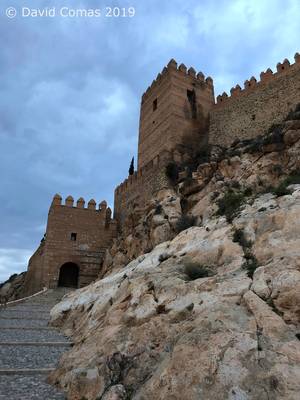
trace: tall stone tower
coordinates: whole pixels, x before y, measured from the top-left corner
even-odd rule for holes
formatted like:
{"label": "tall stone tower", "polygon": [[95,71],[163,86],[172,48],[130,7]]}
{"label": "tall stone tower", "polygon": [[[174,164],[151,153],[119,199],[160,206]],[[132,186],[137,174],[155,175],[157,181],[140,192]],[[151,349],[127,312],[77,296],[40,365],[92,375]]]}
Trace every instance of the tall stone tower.
{"label": "tall stone tower", "polygon": [[203,129],[208,120],[209,112],[214,104],[214,95],[213,80],[209,77],[205,78],[202,72],[197,73],[192,67],[187,70],[186,66],[182,63],[178,68],[176,61],[172,59],[168,64],[152,83],[142,97],[141,105],[138,153],[138,171],[165,150],[172,151],[180,144],[184,142],[185,136],[193,134],[199,134],[203,133]]}

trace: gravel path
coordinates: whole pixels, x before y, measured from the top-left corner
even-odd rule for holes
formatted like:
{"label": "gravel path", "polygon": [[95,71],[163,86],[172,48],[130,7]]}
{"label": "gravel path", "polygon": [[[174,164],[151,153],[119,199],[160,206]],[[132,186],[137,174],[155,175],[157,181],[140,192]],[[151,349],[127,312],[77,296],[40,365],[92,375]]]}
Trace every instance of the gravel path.
{"label": "gravel path", "polygon": [[61,355],[70,348],[70,344],[67,338],[54,328],[48,327],[49,315],[50,310],[61,298],[66,293],[66,289],[62,289],[50,290],[43,294],[14,306],[10,306],[5,309],[0,309],[0,400],[32,400],[36,399],[41,400],[61,400],[66,398],[65,394],[50,385],[46,383],[47,373],[41,373],[43,369],[51,368],[55,368]]}

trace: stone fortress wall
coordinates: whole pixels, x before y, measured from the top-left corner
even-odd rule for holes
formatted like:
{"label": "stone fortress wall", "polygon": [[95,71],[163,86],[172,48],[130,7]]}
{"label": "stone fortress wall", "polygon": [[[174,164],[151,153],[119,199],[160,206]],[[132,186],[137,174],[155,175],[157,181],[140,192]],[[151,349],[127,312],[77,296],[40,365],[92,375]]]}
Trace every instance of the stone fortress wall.
{"label": "stone fortress wall", "polygon": [[86,209],[84,199],[80,198],[74,208],[74,201],[72,197],[68,195],[63,205],[60,195],[55,195],[49,210],[46,234],[39,247],[30,260],[25,282],[25,294],[36,292],[45,286],[49,288],[58,287],[61,276],[61,268],[68,263],[75,273],[76,266],[78,274],[76,283],[73,275],[74,280],[69,282],[61,282],[71,286],[82,287],[90,283],[97,278],[101,268],[105,251],[109,246],[116,235],[116,221],[111,218],[111,209],[107,205],[105,201],[101,202],[97,210],[95,200],[90,200]]}
{"label": "stone fortress wall", "polygon": [[164,151],[131,175],[115,189],[114,200],[114,217],[118,224],[119,228],[121,228],[125,222],[127,217],[136,207],[142,209],[146,204],[149,199],[150,194],[154,194],[161,189],[169,186],[169,183],[164,171],[164,167],[167,163],[172,161],[174,157],[173,153],[166,151]]}
{"label": "stone fortress wall", "polygon": [[216,145],[229,146],[235,139],[244,139],[253,138],[264,133],[273,124],[281,122],[295,105],[300,102],[300,56],[297,52],[295,55],[295,63],[291,64],[286,58],[282,63],[277,63],[277,72],[274,74],[270,68],[260,74],[260,81],[257,81],[254,76],[244,82],[244,90],[238,85],[231,89],[229,97],[226,92],[217,97],[217,102],[210,112],[210,117],[209,140],[211,144]]}

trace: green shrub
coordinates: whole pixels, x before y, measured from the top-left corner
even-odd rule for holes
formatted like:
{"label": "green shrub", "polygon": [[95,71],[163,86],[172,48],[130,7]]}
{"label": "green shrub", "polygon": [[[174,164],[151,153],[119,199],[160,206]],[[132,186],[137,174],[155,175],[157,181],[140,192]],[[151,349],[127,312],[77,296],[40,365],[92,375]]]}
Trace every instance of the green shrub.
{"label": "green shrub", "polygon": [[251,187],[246,187],[244,190],[244,196],[245,196],[247,197],[252,195],[253,193],[253,191]]}
{"label": "green shrub", "polygon": [[232,222],[233,219],[236,215],[240,209],[241,205],[245,202],[245,197],[244,193],[240,192],[236,192],[231,189],[228,189],[225,193],[223,197],[217,200],[218,209],[217,214],[220,215],[224,215],[226,218],[228,222]]}
{"label": "green shrub", "polygon": [[260,152],[262,149],[262,142],[260,138],[257,138],[251,142],[247,148],[247,151],[252,154],[255,153]]}
{"label": "green shrub", "polygon": [[296,170],[292,172],[291,173],[284,181],[287,186],[291,185],[292,184],[300,184],[300,171]]}
{"label": "green shrub", "polygon": [[245,236],[244,232],[242,229],[238,229],[234,231],[233,240],[233,242],[237,242],[238,243],[244,248],[249,248],[252,246],[252,242],[247,240]]}
{"label": "green shrub", "polygon": [[286,120],[299,120],[300,118],[299,110],[295,110],[297,111],[291,111],[286,118]]}
{"label": "green shrub", "polygon": [[273,129],[263,140],[263,144],[266,145],[276,143],[282,143],[283,141],[282,125],[276,125]]}
{"label": "green shrub", "polygon": [[254,271],[259,267],[258,262],[255,256],[251,255],[250,254],[243,265],[243,268],[247,270],[247,273],[248,277],[252,279],[254,274]]}
{"label": "green shrub", "polygon": [[176,183],[178,179],[179,169],[177,164],[173,162],[171,162],[167,164],[165,169],[165,173],[169,180],[174,184]]}
{"label": "green shrub", "polygon": [[271,193],[272,193],[278,197],[286,195],[291,194],[291,191],[287,189],[287,184],[286,186],[285,182],[281,182],[277,187],[273,188],[271,188]]}
{"label": "green shrub", "polygon": [[210,158],[211,150],[210,146],[207,144],[197,152],[195,157],[197,161],[198,164],[200,164],[209,162]]}
{"label": "green shrub", "polygon": [[169,258],[170,258],[170,255],[167,253],[164,253],[160,254],[158,259],[160,263],[164,262],[165,261]]}
{"label": "green shrub", "polygon": [[283,181],[281,181],[277,187],[272,187],[268,188],[268,191],[272,193],[278,197],[289,194],[291,194],[291,192],[288,188],[289,185],[296,184],[300,184],[300,171],[295,171],[291,172]]}
{"label": "green shrub", "polygon": [[231,188],[236,189],[240,189],[241,186],[239,182],[235,180],[234,179],[231,183]]}
{"label": "green shrub", "polygon": [[204,266],[199,263],[190,261],[191,262],[186,262],[184,266],[184,273],[188,276],[190,280],[195,280],[201,278],[208,277],[213,275],[212,271],[208,268]]}
{"label": "green shrub", "polygon": [[196,219],[194,216],[183,215],[177,220],[175,228],[176,233],[180,233],[182,231],[191,227],[195,225]]}
{"label": "green shrub", "polygon": [[280,126],[280,124],[272,124],[269,128],[267,132],[267,133],[271,133],[272,132]]}
{"label": "green shrub", "polygon": [[160,204],[156,205],[154,213],[156,215],[158,215],[162,213],[162,206],[163,205]]}

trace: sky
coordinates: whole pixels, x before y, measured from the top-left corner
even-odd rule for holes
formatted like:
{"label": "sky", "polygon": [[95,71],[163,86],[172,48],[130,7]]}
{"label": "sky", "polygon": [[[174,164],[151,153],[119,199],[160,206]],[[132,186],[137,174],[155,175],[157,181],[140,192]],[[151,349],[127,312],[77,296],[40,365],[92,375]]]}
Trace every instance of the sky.
{"label": "sky", "polygon": [[[295,52],[300,50],[300,0],[131,0],[114,0],[1,0],[0,7],[0,240],[0,283],[14,273],[26,270],[28,259],[37,247],[45,231],[48,210],[54,193],[59,193],[65,198],[70,194],[76,199],[82,196],[87,201],[93,197],[98,203],[105,198],[112,207],[114,187],[126,178],[131,158],[137,154],[138,123],[141,95],[171,58],[213,77],[216,96],[239,83],[242,87],[244,81],[253,75],[259,78],[259,73],[269,67],[276,71],[276,63],[287,57],[292,63]],[[108,7],[118,7],[128,15],[128,7],[135,7],[135,16],[107,17]],[[72,17],[77,9],[100,9],[101,17]],[[55,16],[36,16],[37,10],[49,13],[55,7]]]}

